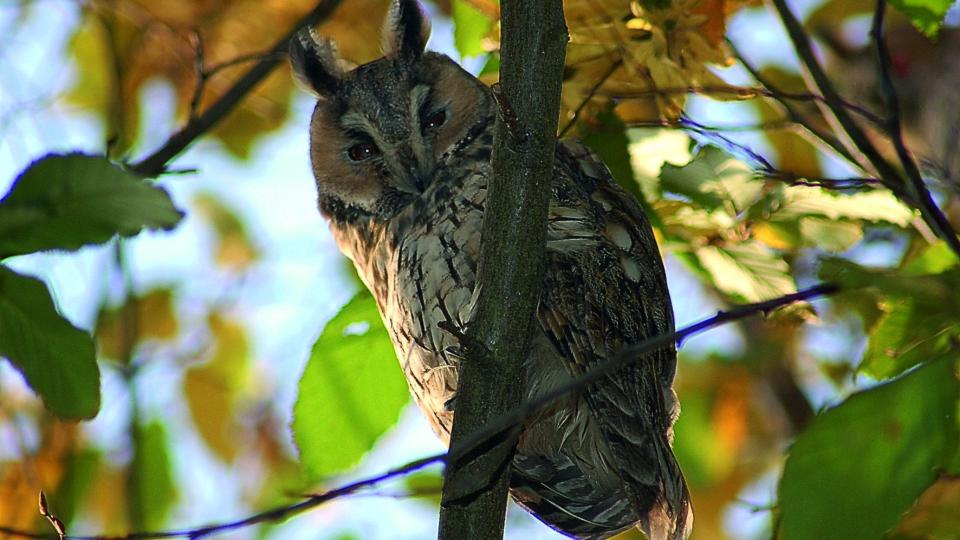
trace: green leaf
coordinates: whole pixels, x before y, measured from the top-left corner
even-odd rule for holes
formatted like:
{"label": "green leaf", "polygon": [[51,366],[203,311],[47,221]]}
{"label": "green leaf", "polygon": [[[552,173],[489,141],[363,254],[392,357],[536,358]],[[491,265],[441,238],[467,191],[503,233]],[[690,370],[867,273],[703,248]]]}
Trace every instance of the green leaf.
{"label": "green leaf", "polygon": [[300,382],[292,426],[295,440],[303,463],[311,474],[318,477],[332,475],[349,469],[355,465],[385,431],[395,424],[401,410],[409,400],[409,392],[399,368],[391,342],[370,293],[362,290],[327,325],[314,346]]}
{"label": "green leaf", "polygon": [[237,322],[228,319],[215,312],[207,316],[213,344],[209,362],[187,368],[182,381],[182,392],[198,434],[213,453],[223,461],[229,463],[233,461],[242,447],[244,430],[239,421],[237,407],[243,386],[249,373],[250,357],[250,341],[245,328]]}
{"label": "green leaf", "polygon": [[841,252],[847,250],[861,240],[863,235],[862,228],[859,224],[844,221],[819,218],[800,218],[798,222],[800,236],[804,245],[813,245],[830,252]]}
{"label": "green leaf", "polygon": [[752,170],[745,164],[718,148],[710,146],[701,149],[689,163],[681,167],[667,162],[661,170],[660,179],[663,190],[683,196],[709,210],[722,208],[733,217],[757,201],[763,190],[764,182],[754,178]]}
{"label": "green leaf", "polygon": [[770,219],[774,221],[784,221],[806,216],[819,216],[834,220],[842,219],[892,223],[901,227],[907,227],[915,213],[905,206],[888,191],[874,191],[850,194],[836,194],[820,187],[791,186],[784,189],[775,209],[771,211]]}
{"label": "green leaf", "polygon": [[877,379],[889,378],[929,359],[937,353],[942,353],[959,348],[954,344],[960,337],[960,318],[955,313],[952,315],[911,298],[902,297],[889,300],[883,304],[884,313],[870,332],[868,344],[860,363],[859,370]]}
{"label": "green leaf", "polygon": [[933,37],[937,35],[946,15],[954,0],[891,0],[890,4],[909,18],[916,28],[929,37]]}
{"label": "green leaf", "polygon": [[747,302],[756,302],[796,292],[796,286],[789,272],[789,267],[783,259],[756,240],[747,240],[741,243],[723,247],[707,245],[696,249],[695,254],[700,265],[709,275],[714,285],[721,291],[740,301]]}
{"label": "green leaf", "polygon": [[172,228],[183,218],[164,190],[120,168],[101,156],[71,155],[49,155],[31,164],[15,181],[10,191],[0,202],[0,257],[53,249],[75,250],[85,245],[105,242],[117,234],[125,236],[135,235],[143,229]]}
{"label": "green leaf", "polygon": [[498,52],[494,50],[488,57],[486,62],[477,77],[492,76],[499,76],[500,64],[500,58]]}
{"label": "green leaf", "polygon": [[905,263],[902,268],[904,273],[910,275],[936,274],[947,270],[960,264],[958,257],[947,244],[945,241],[939,241],[920,253],[914,258]]}
{"label": "green leaf", "polygon": [[93,485],[97,475],[100,471],[101,463],[103,457],[97,450],[85,449],[70,453],[66,461],[66,471],[54,494],[50,499],[51,507],[56,515],[68,528],[90,497],[90,489]]}
{"label": "green leaf", "polygon": [[157,530],[162,528],[176,499],[176,487],[172,476],[169,453],[169,443],[165,427],[162,423],[155,421],[147,425],[135,425],[133,436],[133,457],[129,467],[127,481],[130,523],[134,530]]}
{"label": "green leaf", "polygon": [[857,306],[862,313],[869,340],[858,369],[873,378],[880,379],[892,377],[932,358],[960,350],[960,299],[955,292],[960,289],[960,269],[956,268],[939,273],[918,275],[905,272],[871,270],[842,259],[827,259],[821,262],[820,278],[838,284],[845,290],[837,299],[841,304]]}
{"label": "green leaf", "polygon": [[454,43],[461,57],[471,57],[485,53],[482,43],[489,33],[492,25],[492,21],[468,2],[464,0],[452,0],[452,18],[454,25]]}
{"label": "green leaf", "polygon": [[581,132],[581,142],[592,150],[608,168],[612,176],[622,187],[640,200],[644,199],[635,178],[629,150],[630,141],[626,132],[626,125],[612,111],[606,110],[597,114],[594,120],[598,124]]}
{"label": "green leaf", "polygon": [[838,406],[819,415],[793,445],[785,466],[779,489],[780,520],[778,537],[786,540],[816,538],[822,540],[876,539],[896,524],[903,513],[936,478],[938,469],[946,468],[956,459],[960,437],[957,414],[960,386],[957,376],[957,360],[955,356],[941,358],[899,379],[853,395]]}
{"label": "green leaf", "polygon": [[23,374],[28,384],[43,400],[49,410],[61,418],[88,419],[97,415],[100,402],[99,373],[93,342],[89,334],[75,327],[58,313],[44,283],[34,278],[21,275],[0,264],[0,356],[5,357]]}

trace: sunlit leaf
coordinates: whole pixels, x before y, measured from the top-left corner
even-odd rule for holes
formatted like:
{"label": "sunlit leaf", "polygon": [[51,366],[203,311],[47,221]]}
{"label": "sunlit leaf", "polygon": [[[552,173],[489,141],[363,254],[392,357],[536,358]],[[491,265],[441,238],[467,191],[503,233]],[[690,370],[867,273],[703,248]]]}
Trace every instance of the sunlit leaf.
{"label": "sunlit leaf", "polygon": [[355,296],[326,326],[314,346],[300,381],[292,428],[303,464],[313,476],[326,476],[344,471],[356,464],[382,434],[396,422],[401,409],[409,400],[409,393],[398,366],[391,342],[382,323],[373,298],[366,290]]}
{"label": "sunlit leaf", "polygon": [[708,146],[701,149],[687,165],[679,166],[668,163],[663,166],[660,177],[663,190],[686,197],[708,210],[724,208],[731,216],[741,212],[758,199],[763,188],[763,182],[754,178],[752,170],[748,166],[722,150],[712,146]]}
{"label": "sunlit leaf", "polygon": [[891,0],[890,4],[900,11],[910,19],[914,26],[925,34],[930,37],[936,36],[944,21],[944,19],[954,0]]}
{"label": "sunlit leaf", "polygon": [[100,383],[93,342],[87,333],[75,327],[58,313],[43,282],[17,273],[0,264],[0,356],[7,358],[23,375],[29,385],[42,398],[49,411],[63,418],[92,418],[97,414],[100,404]]}
{"label": "sunlit leaf", "polygon": [[[563,4],[571,41],[567,49],[565,78],[562,98],[562,118],[569,118],[573,110],[581,109],[581,117],[588,118],[608,108],[612,101],[630,105],[616,110],[625,122],[677,120],[687,99],[687,88],[712,88],[729,86],[712,72],[708,66],[729,64],[731,56],[723,37],[727,14],[744,3],[730,0],[707,0],[695,2],[648,1],[628,3],[612,0],[567,0]],[[731,98],[736,94],[717,92],[719,98]]]}
{"label": "sunlit leaf", "polygon": [[95,334],[97,339],[98,352],[102,356],[116,360],[131,359],[133,347],[139,342],[147,339],[167,340],[177,336],[178,324],[173,305],[173,290],[165,288],[151,290],[142,296],[131,297],[125,305],[101,310],[97,318]]}
{"label": "sunlit leaf", "polygon": [[931,358],[934,354],[953,350],[960,350],[956,343],[960,336],[960,318],[955,311],[944,311],[906,297],[888,299],[882,306],[884,314],[876,325],[871,329],[868,344],[860,363],[860,370],[878,379],[889,378]]}
{"label": "sunlit leaf", "polygon": [[454,44],[462,57],[471,57],[484,53],[483,41],[489,33],[493,22],[485,15],[465,0],[452,0],[452,18],[454,25]]}
{"label": "sunlit leaf", "polygon": [[85,245],[105,242],[117,234],[130,237],[145,229],[170,229],[178,223],[182,216],[163,189],[147,182],[111,163],[102,156],[71,154],[67,155],[49,155],[31,164],[15,181],[10,191],[0,202],[0,257],[53,249],[77,249]]}
{"label": "sunlit leaf", "polygon": [[215,346],[209,362],[189,368],[183,378],[183,392],[193,420],[199,434],[210,449],[225,462],[232,462],[238,453],[243,433],[238,425],[236,405],[247,376],[250,360],[250,343],[245,328],[237,323],[213,313],[208,320]]}
{"label": "sunlit leaf", "polygon": [[862,227],[856,223],[819,218],[800,218],[797,222],[802,246],[816,246],[824,250],[835,253],[845,251],[861,240],[863,235]]}
{"label": "sunlit leaf", "polygon": [[898,518],[936,478],[936,471],[955,461],[960,439],[957,416],[960,382],[957,378],[957,360],[955,356],[939,359],[895,381],[855,394],[838,406],[819,415],[791,448],[779,487],[780,535],[784,540],[815,538],[826,540],[839,539],[877,538],[897,523]]}
{"label": "sunlit leaf", "polygon": [[792,186],[785,188],[771,217],[774,220],[786,220],[804,216],[820,216],[834,220],[841,219],[891,223],[902,227],[907,226],[914,215],[913,211],[906,207],[889,192],[880,190],[850,194],[836,194],[820,187]]}
{"label": "sunlit leaf", "polygon": [[133,432],[133,456],[129,466],[127,481],[129,519],[134,530],[158,530],[165,524],[168,514],[176,500],[177,492],[171,469],[169,442],[165,426],[156,420],[148,424],[135,426]]}
{"label": "sunlit leaf", "polygon": [[906,263],[903,267],[904,274],[909,275],[938,274],[958,265],[960,261],[957,256],[944,241],[940,241],[924,250],[917,256]]}
{"label": "sunlit leaf", "polygon": [[914,214],[887,191],[877,191],[849,194],[839,194],[819,187],[797,186],[778,187],[769,191],[761,202],[749,211],[756,223],[754,229],[756,238],[777,249],[794,250],[804,247],[813,247],[832,252],[843,252],[862,240],[864,223],[888,223],[906,227]]}
{"label": "sunlit leaf", "polygon": [[720,290],[743,302],[755,302],[796,292],[796,286],[789,272],[789,267],[783,260],[757,241],[749,240],[739,244],[723,247],[705,246],[695,250],[695,255],[699,262],[712,278],[712,283]]}

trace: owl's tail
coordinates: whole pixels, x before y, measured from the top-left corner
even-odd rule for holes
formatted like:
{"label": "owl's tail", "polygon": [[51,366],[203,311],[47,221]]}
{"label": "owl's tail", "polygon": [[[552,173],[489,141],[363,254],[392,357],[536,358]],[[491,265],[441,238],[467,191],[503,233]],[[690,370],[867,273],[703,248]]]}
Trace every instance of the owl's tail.
{"label": "owl's tail", "polygon": [[645,534],[649,540],[686,540],[691,534],[693,523],[693,513],[690,495],[683,475],[666,438],[655,437],[654,447],[660,471],[661,489],[649,511],[639,521],[638,526]]}

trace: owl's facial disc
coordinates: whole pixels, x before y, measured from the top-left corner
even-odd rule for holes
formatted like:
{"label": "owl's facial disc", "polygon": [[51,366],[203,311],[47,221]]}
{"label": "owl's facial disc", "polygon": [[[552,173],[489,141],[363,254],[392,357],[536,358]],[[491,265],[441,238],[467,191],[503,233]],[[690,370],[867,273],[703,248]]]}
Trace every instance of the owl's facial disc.
{"label": "owl's facial disc", "polygon": [[469,139],[492,118],[492,101],[485,86],[446,57],[432,52],[413,59],[386,57],[360,66],[337,79],[335,91],[320,95],[311,124],[311,155],[320,197],[337,199],[339,205],[359,213],[351,215],[370,215],[382,219],[391,219],[443,178],[437,173],[453,154],[464,149],[463,141]]}
{"label": "owl's facial disc", "polygon": [[360,172],[373,175],[381,181],[384,188],[393,189],[415,196],[422,194],[431,184],[436,161],[434,149],[437,133],[446,123],[448,115],[446,104],[438,104],[430,101],[430,87],[425,84],[418,84],[408,91],[400,93],[391,102],[382,102],[375,108],[350,107],[338,120],[345,136],[343,143],[343,158]]}

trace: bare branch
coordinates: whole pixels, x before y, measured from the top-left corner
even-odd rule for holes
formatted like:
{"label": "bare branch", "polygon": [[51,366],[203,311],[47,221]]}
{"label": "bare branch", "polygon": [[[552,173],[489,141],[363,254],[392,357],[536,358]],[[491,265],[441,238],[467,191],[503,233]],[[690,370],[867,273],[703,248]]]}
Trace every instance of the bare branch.
{"label": "bare branch", "polygon": [[[960,241],[942,212],[932,199],[917,170],[915,179],[905,162],[913,160],[908,153],[902,154],[898,153],[908,172],[906,181],[891,164],[886,161],[843,105],[843,100],[835,89],[814,55],[809,38],[805,30],[786,4],[786,0],[770,0],[780,17],[809,79],[808,84],[815,86],[825,99],[824,103],[832,115],[826,115],[828,119],[833,118],[838,125],[837,131],[848,137],[855,147],[853,154],[864,170],[877,172],[884,185],[893,191],[901,200],[920,211],[925,221],[951,248],[954,252],[960,255]],[[880,0],[874,18],[874,33],[882,28],[885,1]],[[886,69],[886,76],[889,80],[889,56],[881,61],[881,69]],[[883,85],[887,87],[888,99],[893,86],[888,80]],[[899,114],[891,114],[896,120],[898,130]],[[889,120],[882,125],[894,127]]]}
{"label": "bare branch", "polygon": [[890,54],[883,34],[883,30],[886,7],[886,0],[877,0],[877,3],[870,33],[877,51],[882,92],[888,112],[886,124],[899,160],[907,176],[907,188],[918,203],[921,211],[929,224],[947,243],[956,254],[960,257],[960,240],[949,222],[936,204],[925,184],[916,162],[904,143],[901,121],[901,114],[898,96],[894,87],[890,71],[891,61]]}
{"label": "bare branch", "polygon": [[164,173],[168,162],[184,150],[196,139],[229,114],[240,101],[278,66],[287,49],[289,40],[303,26],[314,25],[330,16],[340,4],[341,0],[321,0],[316,7],[305,16],[270,49],[269,53],[264,56],[231,86],[221,97],[202,113],[190,119],[184,127],[174,134],[158,149],[140,161],[130,166],[130,170],[147,177],[154,177]]}
{"label": "bare branch", "polygon": [[[785,100],[826,103],[829,98],[813,93],[791,92],[771,89],[767,87],[746,87],[730,85],[706,85],[704,86],[692,86],[653,88],[630,92],[606,92],[601,89],[596,90],[596,94],[615,99],[634,99],[652,97],[658,97],[681,94],[721,95],[728,95],[741,99],[751,99],[759,97],[775,98],[779,100]],[[883,125],[884,120],[868,109],[841,99],[839,105],[878,125]]]}
{"label": "bare branch", "polygon": [[821,130],[808,121],[800,111],[788,100],[779,98],[783,93],[760,73],[758,69],[749,62],[732,41],[728,39],[727,42],[740,62],[759,84],[771,92],[776,100],[784,109],[792,121],[804,128],[814,142],[826,147],[842,156],[850,163],[856,165],[857,161],[840,140],[827,131]]}

